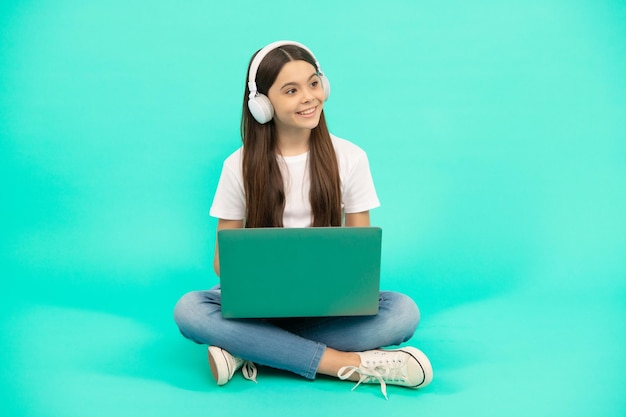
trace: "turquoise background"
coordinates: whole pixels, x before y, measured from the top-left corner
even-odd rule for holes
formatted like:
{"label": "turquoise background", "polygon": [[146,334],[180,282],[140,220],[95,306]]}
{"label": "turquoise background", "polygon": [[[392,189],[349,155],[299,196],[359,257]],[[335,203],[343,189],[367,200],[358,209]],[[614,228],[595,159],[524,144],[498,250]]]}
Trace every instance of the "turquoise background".
{"label": "turquoise background", "polygon": [[[0,413],[4,416],[47,416],[316,415],[525,416],[625,416],[626,320],[626,4],[620,0],[520,0],[344,2],[240,1],[5,1],[0,2],[0,86],[1,260],[4,288],[0,292],[1,320]],[[435,381],[422,391],[389,388],[390,400],[385,402],[376,386],[361,386],[351,393],[351,384],[323,378],[313,381],[262,368],[256,385],[237,375],[226,387],[216,388],[208,369],[205,349],[181,338],[171,318],[174,302],[186,291],[208,287],[217,282],[211,269],[215,222],[207,215],[223,159],[239,145],[239,124],[246,67],[252,52],[272,41],[285,38],[303,42],[315,52],[334,88],[326,109],[330,130],[367,150],[382,206],[372,213],[373,223],[384,228],[383,287],[410,293],[422,308],[422,325],[410,343],[427,352],[435,369]]]}

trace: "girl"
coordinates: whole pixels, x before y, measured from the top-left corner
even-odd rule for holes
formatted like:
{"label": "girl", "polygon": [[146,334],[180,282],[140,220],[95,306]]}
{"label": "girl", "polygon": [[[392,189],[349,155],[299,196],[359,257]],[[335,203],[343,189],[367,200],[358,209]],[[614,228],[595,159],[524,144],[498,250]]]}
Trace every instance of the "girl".
{"label": "girl", "polygon": [[[217,229],[251,227],[289,227],[370,226],[369,210],[379,206],[365,152],[355,145],[329,134],[322,107],[330,92],[330,86],[313,54],[304,45],[289,41],[279,41],[266,46],[253,56],[248,69],[248,81],[245,91],[241,127],[243,146],[226,159],[210,212],[218,221]],[[252,362],[293,372],[309,379],[321,374],[366,383],[379,383],[386,399],[386,383],[415,388],[427,386],[432,379],[432,368],[426,356],[413,346],[384,351],[381,346],[399,345],[412,337],[419,320],[419,309],[408,296],[394,292],[380,292],[379,312],[376,316],[304,318],[273,320],[235,320],[221,318],[220,285],[209,290],[190,292],[181,298],[175,308],[175,320],[182,334],[197,343],[207,344],[210,367],[218,386],[227,383],[241,366],[245,377],[256,381],[256,368]],[[215,273],[219,276],[219,249],[216,244],[214,260]]]}

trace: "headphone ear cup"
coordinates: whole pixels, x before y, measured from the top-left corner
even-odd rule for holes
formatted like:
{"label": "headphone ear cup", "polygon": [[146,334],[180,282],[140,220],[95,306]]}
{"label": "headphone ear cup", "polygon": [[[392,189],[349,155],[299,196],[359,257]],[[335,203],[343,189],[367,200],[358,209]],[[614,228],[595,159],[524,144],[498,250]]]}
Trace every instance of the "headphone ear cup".
{"label": "headphone ear cup", "polygon": [[250,112],[257,122],[264,124],[272,120],[274,114],[274,110],[272,105],[269,99],[264,94],[258,94],[248,100],[248,107]]}
{"label": "headphone ear cup", "polygon": [[325,100],[329,100],[328,99],[330,95],[330,84],[328,80],[325,76],[322,75],[320,78],[321,78],[322,85],[325,95]]}

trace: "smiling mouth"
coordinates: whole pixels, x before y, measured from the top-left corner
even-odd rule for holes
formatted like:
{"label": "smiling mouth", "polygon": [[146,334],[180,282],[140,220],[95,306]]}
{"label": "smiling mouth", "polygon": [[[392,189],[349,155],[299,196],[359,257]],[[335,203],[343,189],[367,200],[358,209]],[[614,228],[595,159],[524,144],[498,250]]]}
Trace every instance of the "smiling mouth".
{"label": "smiling mouth", "polygon": [[303,116],[313,115],[312,114],[316,112],[317,107],[315,107],[299,112],[296,113]]}

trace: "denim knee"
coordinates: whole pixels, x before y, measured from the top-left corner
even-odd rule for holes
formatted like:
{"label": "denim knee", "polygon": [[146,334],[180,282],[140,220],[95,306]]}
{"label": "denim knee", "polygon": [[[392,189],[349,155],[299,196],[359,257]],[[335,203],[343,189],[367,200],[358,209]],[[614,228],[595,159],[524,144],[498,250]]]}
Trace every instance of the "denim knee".
{"label": "denim knee", "polygon": [[219,302],[214,303],[211,296],[210,291],[194,291],[186,294],[181,297],[176,304],[174,310],[174,319],[182,335],[199,343],[203,343],[200,336],[203,327],[206,327],[210,313],[214,310],[219,310]]}
{"label": "denim knee", "polygon": [[190,313],[193,309],[192,306],[195,302],[196,297],[194,293],[190,292],[182,296],[177,302],[174,308],[174,320],[182,334],[184,335],[185,333],[183,329],[187,327],[189,319]]}
{"label": "denim knee", "polygon": [[404,294],[396,292],[382,292],[380,296],[381,297],[379,315],[385,318],[387,333],[392,339],[392,344],[400,344],[410,339],[413,335],[420,321],[420,312],[418,307],[412,298]]}

